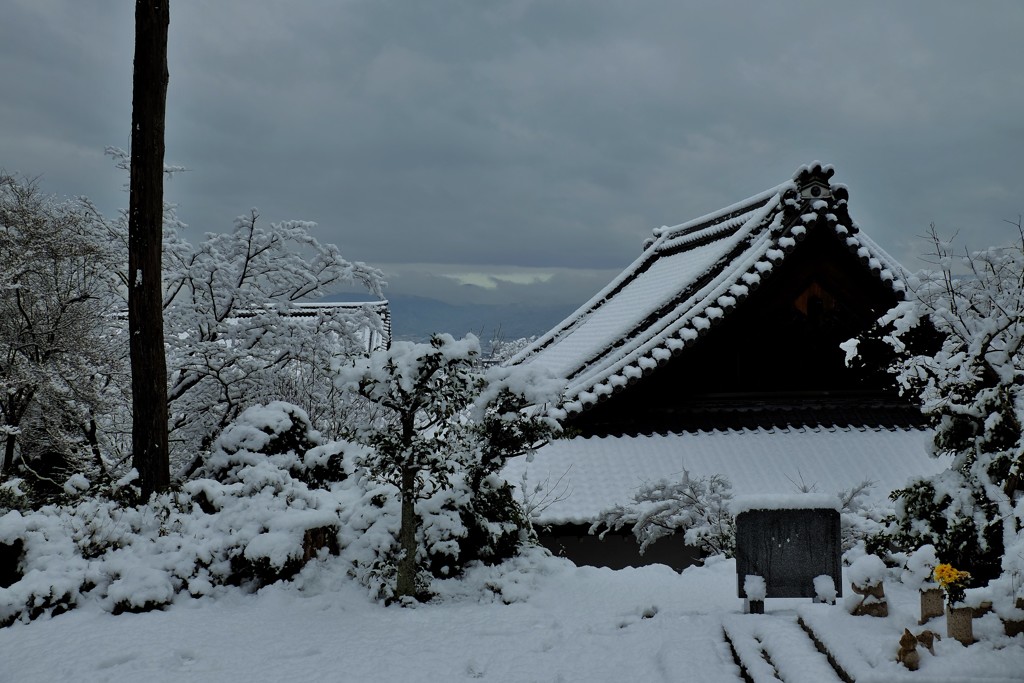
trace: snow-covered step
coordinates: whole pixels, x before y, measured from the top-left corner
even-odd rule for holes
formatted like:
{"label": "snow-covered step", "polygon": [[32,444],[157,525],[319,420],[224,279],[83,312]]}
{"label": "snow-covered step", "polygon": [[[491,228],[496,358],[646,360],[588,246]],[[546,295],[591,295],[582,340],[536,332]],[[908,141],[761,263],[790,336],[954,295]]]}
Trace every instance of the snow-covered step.
{"label": "snow-covered step", "polygon": [[741,665],[753,683],[841,683],[841,680],[824,655],[819,652],[813,642],[798,624],[795,616],[745,614],[741,615],[727,615],[723,620],[724,631]]}

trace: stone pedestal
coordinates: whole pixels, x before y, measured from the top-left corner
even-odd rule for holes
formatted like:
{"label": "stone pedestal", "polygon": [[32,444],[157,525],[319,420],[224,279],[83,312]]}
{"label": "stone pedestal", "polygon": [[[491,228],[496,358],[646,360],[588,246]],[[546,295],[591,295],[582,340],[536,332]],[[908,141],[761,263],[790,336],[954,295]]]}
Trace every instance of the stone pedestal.
{"label": "stone pedestal", "polygon": [[973,635],[973,611],[971,607],[964,606],[954,607],[946,605],[947,631],[947,636],[955,639],[965,645],[969,645],[975,642]]}
{"label": "stone pedestal", "polygon": [[[1013,637],[1022,633],[1024,633],[1024,619],[1003,620],[1004,631],[1007,636]],[[1024,610],[1024,598],[1017,598],[1015,602],[1015,607],[1020,610]]]}
{"label": "stone pedestal", "polygon": [[944,597],[942,589],[937,587],[921,589],[920,594],[920,617],[919,624],[924,624],[931,619],[935,617],[942,616],[944,612]]}
{"label": "stone pedestal", "polygon": [[864,596],[861,601],[854,609],[852,613],[855,616],[863,616],[884,617],[888,617],[888,609],[887,600],[884,593],[884,584],[880,582],[877,584],[861,587],[851,583],[851,588],[855,594]]}

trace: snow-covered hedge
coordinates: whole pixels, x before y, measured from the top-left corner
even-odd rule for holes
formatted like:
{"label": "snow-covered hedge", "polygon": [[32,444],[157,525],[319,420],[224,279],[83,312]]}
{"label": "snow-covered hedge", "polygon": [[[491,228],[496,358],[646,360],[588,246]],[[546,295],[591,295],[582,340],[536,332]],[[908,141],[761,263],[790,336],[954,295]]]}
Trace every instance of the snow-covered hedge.
{"label": "snow-covered hedge", "polygon": [[0,518],[0,544],[23,546],[17,572],[21,578],[0,591],[0,624],[64,611],[87,599],[98,600],[111,612],[148,610],[168,604],[180,593],[202,597],[222,585],[243,585],[253,588],[293,575],[300,569],[317,543],[330,548],[338,531],[339,501],[328,491],[309,488],[266,457],[236,469],[234,480],[227,483],[207,478],[187,482],[180,490],[155,496],[146,505],[132,506],[110,499],[90,498],[70,506],[50,506],[25,514],[14,510]]}
{"label": "snow-covered hedge", "polygon": [[[181,596],[205,596],[232,585],[251,590],[295,575],[311,559],[337,553],[342,570],[368,587],[377,598],[392,597],[400,513],[398,488],[370,476],[363,465],[372,449],[347,442],[322,443],[302,410],[283,402],[250,408],[223,432],[198,476],[174,491],[153,496],[146,505],[129,504],[130,496],[95,497],[29,512],[10,510],[0,520],[0,574],[0,625],[63,612],[90,599],[112,612],[157,610]],[[525,520],[508,484],[494,476],[485,477],[474,491],[465,476],[453,475],[449,486],[418,502],[421,581],[457,576],[470,564],[498,562],[515,554],[525,538]]]}

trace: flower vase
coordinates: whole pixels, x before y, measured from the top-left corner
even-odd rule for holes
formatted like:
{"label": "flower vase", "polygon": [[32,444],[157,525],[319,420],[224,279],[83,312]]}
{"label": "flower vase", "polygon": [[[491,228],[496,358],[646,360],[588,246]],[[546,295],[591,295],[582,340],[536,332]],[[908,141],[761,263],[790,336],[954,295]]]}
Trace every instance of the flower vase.
{"label": "flower vase", "polygon": [[963,606],[954,606],[947,604],[946,608],[947,630],[947,636],[955,639],[964,645],[969,645],[975,642],[973,635],[973,611],[971,607]]}
{"label": "flower vase", "polygon": [[920,617],[919,624],[924,624],[934,617],[942,616],[944,609],[944,597],[942,589],[937,587],[920,589]]}

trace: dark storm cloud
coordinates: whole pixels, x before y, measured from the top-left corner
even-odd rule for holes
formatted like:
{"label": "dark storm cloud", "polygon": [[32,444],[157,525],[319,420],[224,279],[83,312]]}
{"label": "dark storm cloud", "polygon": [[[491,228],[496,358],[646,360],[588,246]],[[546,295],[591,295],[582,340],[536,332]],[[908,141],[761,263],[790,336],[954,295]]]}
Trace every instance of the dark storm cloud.
{"label": "dark storm cloud", "polygon": [[[435,0],[269,3],[176,1],[172,5],[167,134],[168,161],[192,169],[170,181],[167,192],[196,233],[228,229],[234,216],[256,205],[267,219],[301,218],[320,222],[322,239],[339,243],[350,258],[394,265],[394,283],[458,298],[466,290],[451,273],[506,274],[533,267],[544,277],[493,281],[473,296],[580,297],[551,272],[620,268],[634,258],[651,228],[687,220],[783,181],[800,165],[817,159],[831,163],[851,190],[851,213],[871,235],[911,268],[924,245],[915,238],[933,222],[977,247],[1008,240],[1007,220],[1024,211],[1019,151],[1024,140],[1024,88],[1018,34],[1024,26],[1024,7],[1018,3],[727,3]],[[88,194],[109,210],[126,203],[121,177],[101,155],[104,144],[127,147],[133,27],[131,3],[15,0],[0,25],[0,60],[7,90],[0,102],[0,167],[43,176],[47,190]]]}

